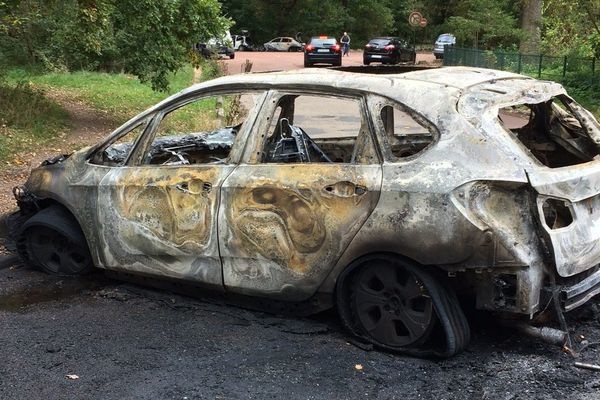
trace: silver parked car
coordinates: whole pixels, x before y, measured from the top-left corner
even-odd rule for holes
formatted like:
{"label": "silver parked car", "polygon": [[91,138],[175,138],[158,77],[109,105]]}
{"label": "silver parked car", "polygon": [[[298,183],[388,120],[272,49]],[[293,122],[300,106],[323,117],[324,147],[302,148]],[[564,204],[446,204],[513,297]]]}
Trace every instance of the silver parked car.
{"label": "silver parked car", "polygon": [[265,43],[264,42],[264,46],[266,51],[274,51],[297,52],[302,51],[304,44],[291,37],[277,37]]}
{"label": "silver parked car", "polygon": [[561,85],[494,70],[454,67],[390,75],[372,75],[319,69],[229,76],[192,86],[131,119],[95,146],[49,160],[33,171],[25,185],[15,190],[23,221],[17,243],[22,260],[54,274],[80,274],[95,268],[183,281],[234,294],[275,300],[284,306],[310,312],[336,307],[345,325],[354,334],[382,348],[417,355],[451,356],[463,350],[469,342],[469,327],[458,298],[471,299],[475,308],[531,319],[551,300],[568,312],[600,292],[600,127],[592,115],[569,97]]}
{"label": "silver parked car", "polygon": [[438,36],[434,44],[433,54],[437,60],[443,58],[445,46],[452,46],[456,44],[456,37],[452,34],[446,33]]}

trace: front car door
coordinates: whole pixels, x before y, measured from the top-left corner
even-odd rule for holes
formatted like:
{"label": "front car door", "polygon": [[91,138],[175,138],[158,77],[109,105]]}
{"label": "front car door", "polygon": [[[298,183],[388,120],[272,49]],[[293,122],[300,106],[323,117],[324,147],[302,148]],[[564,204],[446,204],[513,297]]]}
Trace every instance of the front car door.
{"label": "front car door", "polygon": [[[239,160],[245,137],[256,116],[257,110],[264,99],[264,92],[225,91],[212,93],[204,93],[192,98],[188,96],[180,101],[175,100],[156,112],[135,145],[128,143],[130,155],[120,154],[122,165],[114,165],[100,182],[98,198],[98,220],[104,223],[99,227],[101,255],[105,267],[194,281],[222,288],[221,262],[218,249],[217,218],[220,188]],[[101,152],[100,160],[119,153],[118,145],[112,144]]]}
{"label": "front car door", "polygon": [[357,94],[332,96],[316,92],[290,91],[271,91],[262,112],[249,137],[243,162],[223,182],[219,221],[220,250],[223,262],[223,279],[227,291],[262,294],[296,301],[305,299],[315,292],[375,207],[379,198],[382,175],[380,161],[375,149],[371,125],[367,115],[364,98]]}

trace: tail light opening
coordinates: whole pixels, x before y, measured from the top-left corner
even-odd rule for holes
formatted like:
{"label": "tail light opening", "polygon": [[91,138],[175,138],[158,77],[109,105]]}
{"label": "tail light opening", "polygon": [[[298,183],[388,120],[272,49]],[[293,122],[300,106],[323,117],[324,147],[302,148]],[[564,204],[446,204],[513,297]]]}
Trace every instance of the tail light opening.
{"label": "tail light opening", "polygon": [[340,45],[337,44],[333,46],[332,49],[337,52],[340,51]]}
{"label": "tail light opening", "polygon": [[310,45],[306,45],[305,48],[306,51],[312,51],[314,48],[314,46],[309,44]]}

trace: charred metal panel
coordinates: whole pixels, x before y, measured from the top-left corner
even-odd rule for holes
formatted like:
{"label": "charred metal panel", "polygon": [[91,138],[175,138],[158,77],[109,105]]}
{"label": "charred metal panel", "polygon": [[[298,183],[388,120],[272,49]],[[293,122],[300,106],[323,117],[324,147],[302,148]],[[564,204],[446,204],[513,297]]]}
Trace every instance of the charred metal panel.
{"label": "charred metal panel", "polygon": [[381,168],[378,164],[369,166],[314,164],[269,164],[265,165],[241,165],[226,181],[223,188],[219,222],[225,286],[230,290],[249,293],[256,292],[292,300],[301,300],[310,296],[327,275],[375,207],[380,194]]}
{"label": "charred metal panel", "polygon": [[563,227],[556,227],[550,226],[544,217],[544,203],[549,199],[545,196],[538,196],[537,203],[538,212],[541,217],[543,227],[551,244],[556,265],[556,269],[560,276],[567,277],[580,273],[600,263],[600,194],[574,203],[567,202],[565,206],[571,214],[572,222]]}
{"label": "charred metal panel", "polygon": [[234,167],[219,165],[198,165],[179,167],[140,167],[112,169],[99,184],[98,219],[103,222],[100,228],[100,243],[107,268],[122,269],[188,279],[216,285],[222,284],[218,244],[216,219],[219,195],[219,187]]}

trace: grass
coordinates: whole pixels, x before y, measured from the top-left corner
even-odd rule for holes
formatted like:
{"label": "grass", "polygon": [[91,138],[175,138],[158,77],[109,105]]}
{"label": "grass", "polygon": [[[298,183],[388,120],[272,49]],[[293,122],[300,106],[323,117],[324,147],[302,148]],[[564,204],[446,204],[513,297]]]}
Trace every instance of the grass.
{"label": "grass", "polygon": [[41,143],[46,143],[62,133],[66,133],[68,126],[68,113],[55,102],[45,97],[44,91],[24,82],[20,82],[15,85],[0,85],[0,161],[3,163],[12,159],[21,151],[34,148]]}
{"label": "grass", "polygon": [[15,83],[21,81],[26,81],[37,87],[45,89],[58,89],[86,103],[92,107],[113,116],[117,119],[124,120],[140,112],[171,94],[175,93],[191,85],[193,80],[194,68],[190,65],[185,67],[170,78],[170,89],[168,93],[155,92],[147,85],[141,84],[136,77],[125,74],[114,74],[83,71],[68,73],[57,73],[35,74],[23,69],[12,69],[7,76],[7,81]]}
{"label": "grass", "polygon": [[171,77],[169,93],[154,92],[148,85],[141,84],[135,77],[124,74],[112,74],[83,71],[68,73],[40,73],[20,68],[9,70],[0,83],[0,161],[1,165],[18,162],[18,152],[49,145],[53,139],[67,134],[69,130],[69,115],[59,104],[45,95],[49,91],[60,91],[62,95],[84,102],[92,108],[103,112],[116,120],[124,121],[170,95],[193,84],[194,71],[192,66],[187,66]]}

